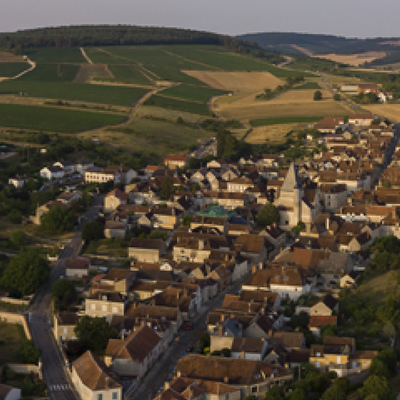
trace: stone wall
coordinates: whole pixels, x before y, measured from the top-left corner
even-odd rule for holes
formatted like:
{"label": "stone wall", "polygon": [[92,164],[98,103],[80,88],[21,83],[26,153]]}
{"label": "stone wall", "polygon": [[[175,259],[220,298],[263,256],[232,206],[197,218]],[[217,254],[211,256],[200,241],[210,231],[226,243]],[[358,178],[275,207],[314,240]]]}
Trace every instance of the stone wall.
{"label": "stone wall", "polygon": [[18,324],[22,325],[23,328],[26,336],[28,340],[32,340],[32,336],[26,319],[25,315],[7,312],[0,312],[0,321],[4,321],[8,323]]}

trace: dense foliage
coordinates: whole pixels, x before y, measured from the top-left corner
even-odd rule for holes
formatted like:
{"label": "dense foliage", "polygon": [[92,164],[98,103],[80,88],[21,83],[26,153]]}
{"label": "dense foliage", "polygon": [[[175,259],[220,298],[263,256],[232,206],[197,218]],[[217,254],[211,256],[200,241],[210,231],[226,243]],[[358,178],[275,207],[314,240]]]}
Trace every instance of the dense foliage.
{"label": "dense foliage", "polygon": [[41,350],[36,347],[35,346],[32,341],[28,340],[24,340],[19,349],[17,353],[17,357],[20,362],[24,364],[33,364],[37,365],[41,354]]}
{"label": "dense foliage", "polygon": [[262,207],[257,216],[257,224],[262,227],[265,227],[279,222],[280,216],[278,209],[272,203],[268,202]]}
{"label": "dense foliage", "polygon": [[98,221],[93,221],[85,224],[85,225],[82,232],[82,239],[85,240],[96,240],[103,239],[104,237],[104,226]]}
{"label": "dense foliage", "polygon": [[22,249],[16,257],[11,258],[0,281],[0,286],[16,295],[28,295],[33,294],[38,290],[40,286],[47,282],[49,277],[49,263],[40,255],[36,249],[30,248]]}
{"label": "dense foliage", "polygon": [[54,303],[54,307],[56,311],[63,311],[67,309],[70,305],[76,301],[77,295],[76,291],[75,286],[69,279],[65,278],[56,281],[52,286],[52,292],[53,290],[52,298]]}
{"label": "dense foliage", "polygon": [[43,229],[52,232],[57,232],[61,233],[71,231],[74,227],[77,221],[77,218],[75,214],[74,210],[64,206],[54,206],[45,214],[41,218],[41,225]]}
{"label": "dense foliage", "polygon": [[0,48],[7,50],[12,50],[18,53],[22,53],[24,48],[39,47],[69,47],[92,46],[131,45],[181,44],[210,44],[223,46],[229,49],[242,54],[249,54],[258,57],[262,57],[273,63],[278,63],[285,60],[278,54],[265,51],[256,44],[232,37],[213,33],[184,29],[157,27],[145,27],[122,25],[114,26],[110,25],[92,26],[81,26],[55,27],[20,31],[13,33],[5,33],[0,35]]}

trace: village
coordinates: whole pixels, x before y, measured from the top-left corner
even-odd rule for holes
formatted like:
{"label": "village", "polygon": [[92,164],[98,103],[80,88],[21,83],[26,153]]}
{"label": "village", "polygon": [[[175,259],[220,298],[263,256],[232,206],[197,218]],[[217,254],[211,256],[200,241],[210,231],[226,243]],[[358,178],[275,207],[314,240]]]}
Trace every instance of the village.
{"label": "village", "polygon": [[[400,240],[400,149],[398,128],[388,121],[369,114],[355,114],[345,118],[325,117],[313,127],[320,135],[306,135],[303,147],[324,146],[310,159],[295,162],[281,155],[261,154],[240,158],[237,162],[213,157],[198,168],[191,168],[191,157],[166,156],[163,165],[150,165],[138,171],[122,166],[99,168],[86,159],[74,163],[61,160],[42,169],[39,175],[50,183],[64,182],[69,187],[54,200],[38,207],[30,222],[40,225],[45,215],[55,208],[67,209],[83,197],[79,187],[90,184],[109,185],[105,194],[93,191],[93,201],[100,202],[100,211],[92,217],[80,215],[77,223],[83,227],[82,239],[69,257],[63,249],[54,264],[63,271],[53,279],[72,282],[81,302],[53,304],[49,319],[55,343],[71,386],[82,399],[108,400],[152,398],[159,400],[229,399],[262,398],[274,386],[288,393],[300,390],[292,385],[310,368],[320,377],[329,376],[328,388],[335,378],[348,377],[351,384],[363,383],[379,352],[371,349],[377,338],[388,348],[395,348],[396,334],[356,334],[346,326],[355,318],[340,309],[341,300],[352,293],[368,271],[376,267],[371,249],[380,239],[394,236]],[[104,320],[114,333],[102,350],[79,353],[83,345],[77,341],[77,325],[89,320]],[[100,255],[96,246],[98,237],[108,241],[111,250]],[[25,177],[10,177],[9,183],[19,189],[25,184]],[[64,386],[54,382],[47,390],[61,393]],[[128,243],[115,254],[112,244]]]}

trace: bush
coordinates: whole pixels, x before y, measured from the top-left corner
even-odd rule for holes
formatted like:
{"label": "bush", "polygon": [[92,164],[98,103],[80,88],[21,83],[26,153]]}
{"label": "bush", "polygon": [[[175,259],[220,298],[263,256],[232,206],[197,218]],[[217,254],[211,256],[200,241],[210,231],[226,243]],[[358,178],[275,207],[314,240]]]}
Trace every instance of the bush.
{"label": "bush", "polygon": [[17,353],[17,358],[21,363],[26,364],[33,364],[37,365],[41,354],[41,350],[36,347],[35,346],[32,341],[28,340],[24,340],[26,341],[23,341],[20,348]]}
{"label": "bush", "polygon": [[322,98],[322,92],[319,90],[318,90],[314,92],[314,101],[318,101],[322,100],[323,96]]}
{"label": "bush", "polygon": [[104,227],[101,223],[97,221],[92,221],[94,222],[90,222],[86,223],[83,229],[82,234],[82,239],[85,240],[91,241],[92,240],[99,240],[104,238]]}
{"label": "bush", "polygon": [[21,224],[22,220],[22,215],[20,211],[16,209],[12,209],[8,214],[7,217],[10,222],[14,224]]}

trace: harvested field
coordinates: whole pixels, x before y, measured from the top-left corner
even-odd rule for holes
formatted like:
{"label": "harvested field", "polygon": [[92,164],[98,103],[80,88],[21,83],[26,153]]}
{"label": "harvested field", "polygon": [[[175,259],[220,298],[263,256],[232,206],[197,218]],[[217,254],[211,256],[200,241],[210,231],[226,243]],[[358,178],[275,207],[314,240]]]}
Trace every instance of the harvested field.
{"label": "harvested field", "polygon": [[183,70],[184,73],[197,79],[214,88],[223,90],[234,91],[246,91],[248,92],[261,90],[266,88],[273,89],[284,82],[268,72],[231,72],[209,71],[191,71]]}
{"label": "harvested field", "polygon": [[367,105],[362,107],[373,113],[376,114],[386,117],[390,120],[391,120],[395,122],[400,122],[400,103],[398,104],[389,104]]}
{"label": "harvested field", "polygon": [[77,73],[73,82],[78,83],[89,83],[94,78],[113,78],[112,74],[108,69],[106,64],[85,64],[81,65]]}
{"label": "harvested field", "polygon": [[380,58],[384,57],[386,53],[384,52],[367,52],[365,53],[356,54],[350,55],[332,54],[320,55],[316,55],[314,57],[327,59],[332,61],[351,65],[355,66],[359,66],[365,62],[369,62],[374,60]]}
{"label": "harvested field", "polygon": [[0,63],[6,63],[10,62],[15,63],[20,63],[25,61],[22,57],[14,55],[15,54],[4,52],[0,52]]}
{"label": "harvested field", "polygon": [[330,116],[343,116],[348,114],[348,110],[339,103],[327,98],[329,92],[323,91],[325,100],[317,102],[313,100],[313,91],[307,90],[294,90],[283,94],[275,99],[268,101],[255,100],[255,94],[239,98],[232,95],[230,103],[224,101],[226,98],[218,99],[214,102],[214,112],[223,118],[232,119],[261,119],[287,117],[311,117],[323,115]]}
{"label": "harvested field", "polygon": [[284,124],[265,126],[254,128],[251,132],[246,138],[245,141],[252,144],[264,144],[268,141],[270,143],[274,142],[276,143],[285,141],[285,135],[292,130],[297,128],[301,124],[295,123],[290,124]]}

